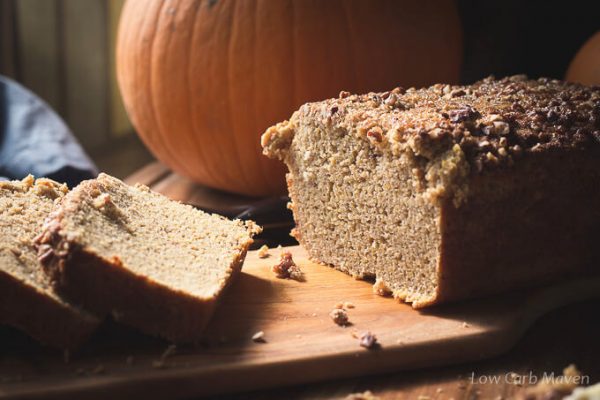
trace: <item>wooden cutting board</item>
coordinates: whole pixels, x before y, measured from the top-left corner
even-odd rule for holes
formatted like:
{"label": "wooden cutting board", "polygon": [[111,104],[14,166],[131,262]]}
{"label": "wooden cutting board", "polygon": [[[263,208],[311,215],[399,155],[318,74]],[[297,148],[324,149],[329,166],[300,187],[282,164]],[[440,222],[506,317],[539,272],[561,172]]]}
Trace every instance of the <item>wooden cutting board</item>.
{"label": "wooden cutting board", "polygon": [[[359,281],[328,267],[309,262],[302,247],[292,247],[293,257],[305,272],[306,282],[277,279],[269,269],[279,257],[274,249],[270,258],[260,260],[255,252],[249,253],[242,274],[226,295],[207,331],[205,342],[196,346],[169,348],[167,343],[143,335],[108,322],[84,348],[65,362],[61,353],[39,347],[22,335],[10,330],[0,331],[0,398],[116,398],[173,398],[225,393],[422,367],[463,362],[494,356],[508,350],[540,315],[556,307],[597,295],[600,291],[600,278],[564,283],[560,285],[441,307],[419,312],[392,299],[373,295],[369,282]],[[352,326],[342,328],[334,324],[328,315],[337,302],[350,301],[356,306],[348,311]],[[351,333],[371,330],[382,344],[378,350],[363,349]],[[265,343],[254,343],[251,338],[257,331],[264,331]]]}

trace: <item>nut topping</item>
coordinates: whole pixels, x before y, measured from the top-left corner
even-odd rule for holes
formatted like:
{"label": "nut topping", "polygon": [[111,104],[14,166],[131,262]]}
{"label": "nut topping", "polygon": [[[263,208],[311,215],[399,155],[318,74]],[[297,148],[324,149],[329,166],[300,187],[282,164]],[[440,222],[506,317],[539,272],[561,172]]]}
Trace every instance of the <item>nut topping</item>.
{"label": "nut topping", "polygon": [[383,130],[379,127],[374,127],[367,131],[367,137],[371,143],[381,143],[383,139]]}
{"label": "nut topping", "polygon": [[295,264],[289,251],[281,252],[279,263],[273,266],[272,270],[278,278],[283,279],[291,279],[299,281],[303,280],[303,274],[299,267]]}
{"label": "nut topping", "polygon": [[368,349],[373,349],[377,347],[378,347],[377,337],[369,331],[367,331],[362,334],[360,338],[360,343],[359,341],[360,346],[365,348]]}

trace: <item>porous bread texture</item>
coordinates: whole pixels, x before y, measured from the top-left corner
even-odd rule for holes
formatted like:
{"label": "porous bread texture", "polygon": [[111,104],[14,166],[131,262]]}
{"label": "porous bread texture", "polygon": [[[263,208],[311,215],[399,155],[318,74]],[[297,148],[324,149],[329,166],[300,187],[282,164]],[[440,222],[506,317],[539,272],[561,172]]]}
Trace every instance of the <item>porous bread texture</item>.
{"label": "porous bread texture", "polygon": [[65,197],[46,225],[40,242],[40,252],[46,246],[52,247],[55,256],[45,262],[45,270],[53,280],[56,290],[78,303],[100,314],[111,313],[115,319],[149,333],[177,342],[191,342],[199,339],[223,290],[239,272],[253,235],[261,230],[253,222],[231,221],[219,216],[207,214],[190,206],[174,202],[142,185],[130,186],[107,174],[100,174],[97,179],[82,182]]}
{"label": "porous bread texture", "polygon": [[0,323],[4,323],[17,327],[44,344],[66,349],[75,348],[87,338],[100,322],[96,317],[67,303],[55,293],[43,272],[32,241],[39,233],[45,220],[53,208],[54,204],[68,192],[67,187],[51,180],[42,178],[35,180],[31,175],[20,181],[0,181],[0,230],[1,234],[0,255]]}
{"label": "porous bread texture", "polygon": [[518,76],[497,80],[489,78],[469,86],[436,85],[420,90],[397,88],[388,92],[354,96],[342,91],[339,98],[303,105],[291,118],[268,129],[261,138],[265,155],[283,160],[289,168],[287,179],[296,226],[293,233],[314,259],[353,275],[376,279],[379,292],[389,292],[417,308],[537,284],[587,272],[599,236],[600,212],[594,204],[600,200],[600,89],[544,79],[531,80]]}

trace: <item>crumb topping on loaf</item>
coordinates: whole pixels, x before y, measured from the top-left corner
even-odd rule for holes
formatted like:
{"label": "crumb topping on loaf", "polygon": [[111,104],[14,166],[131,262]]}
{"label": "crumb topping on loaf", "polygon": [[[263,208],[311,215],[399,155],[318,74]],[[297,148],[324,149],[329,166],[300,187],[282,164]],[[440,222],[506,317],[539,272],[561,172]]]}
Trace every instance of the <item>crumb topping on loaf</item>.
{"label": "crumb topping on loaf", "polygon": [[457,206],[463,201],[468,191],[466,181],[467,175],[480,173],[488,169],[510,167],[516,160],[529,154],[562,149],[600,148],[600,89],[543,78],[529,81],[525,76],[519,75],[497,80],[491,77],[468,86],[456,86],[439,84],[423,89],[411,89],[396,88],[388,92],[357,95],[341,92],[339,98],[303,105],[291,118],[268,129],[261,139],[265,155],[285,160],[299,123],[329,132],[352,134],[359,140],[365,140],[377,153],[390,152],[396,156],[406,156],[412,161],[414,175],[418,178],[422,191],[433,200],[451,196]]}

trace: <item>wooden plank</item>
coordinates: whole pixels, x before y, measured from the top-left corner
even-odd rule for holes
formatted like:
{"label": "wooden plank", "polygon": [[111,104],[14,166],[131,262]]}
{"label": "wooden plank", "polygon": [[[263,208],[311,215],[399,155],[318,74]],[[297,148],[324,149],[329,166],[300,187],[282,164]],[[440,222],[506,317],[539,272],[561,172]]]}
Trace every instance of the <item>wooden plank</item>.
{"label": "wooden plank", "polygon": [[189,179],[181,176],[175,173],[171,173],[163,179],[153,185],[152,189],[174,200],[189,204],[204,210],[213,212],[217,212],[223,215],[233,216],[245,210],[260,199],[218,191],[196,183]]}
{"label": "wooden plank", "polygon": [[107,4],[105,0],[62,0],[62,6],[63,26],[62,39],[64,43],[64,75],[66,79],[66,120],[76,135],[87,149],[95,148],[107,142],[109,129],[108,123],[109,85],[108,79]]}
{"label": "wooden plank", "polygon": [[[340,272],[310,262],[301,247],[289,248],[305,274],[305,282],[276,279],[270,269],[277,257],[259,259],[255,251],[249,254],[242,273],[224,298],[207,330],[204,342],[197,346],[179,346],[172,357],[156,363],[168,344],[115,326],[106,328],[66,364],[61,355],[27,343],[20,348],[15,343],[24,340],[18,336],[0,339],[0,374],[5,383],[0,386],[0,398],[26,397],[31,398],[79,398],[83,397],[108,398],[116,395],[147,398],[188,397],[249,390],[432,366],[465,362],[493,356],[509,349],[538,316],[558,306],[596,296],[600,289],[600,278],[568,282],[555,286],[435,308],[419,312],[392,299],[374,295],[368,282],[358,281]],[[348,310],[351,326],[339,327],[330,320],[329,313],[339,301],[351,301],[356,307]],[[371,350],[363,349],[351,334],[368,330],[377,335],[382,348]],[[263,330],[266,343],[256,343],[251,340],[253,333]],[[468,378],[463,376],[459,382],[464,383]],[[428,387],[426,394],[436,389]]]}
{"label": "wooden plank", "polygon": [[151,187],[171,173],[169,169],[160,162],[156,161],[149,164],[145,166],[126,178],[124,181],[131,185],[138,183]]}
{"label": "wooden plank", "polygon": [[[349,394],[369,390],[381,400],[402,400],[429,399],[433,400],[520,399],[523,392],[536,379],[540,380],[545,374],[559,376],[567,365],[575,364],[581,372],[583,378],[592,384],[600,381],[600,365],[597,361],[597,356],[600,352],[600,325],[594,317],[600,307],[600,298],[593,299],[559,308],[539,319],[514,348],[504,355],[487,360],[456,365],[410,371],[398,371],[393,373],[358,377],[311,384],[271,389],[253,393],[218,397],[223,400],[245,400],[249,397],[264,400],[295,399],[327,400],[342,399]],[[512,373],[522,381],[507,379]]]}
{"label": "wooden plank", "polygon": [[16,4],[17,10],[18,48],[21,83],[39,96],[60,112],[63,108],[61,93],[61,81],[59,77],[60,60],[57,12],[57,0],[40,1],[36,0],[18,0]]}

